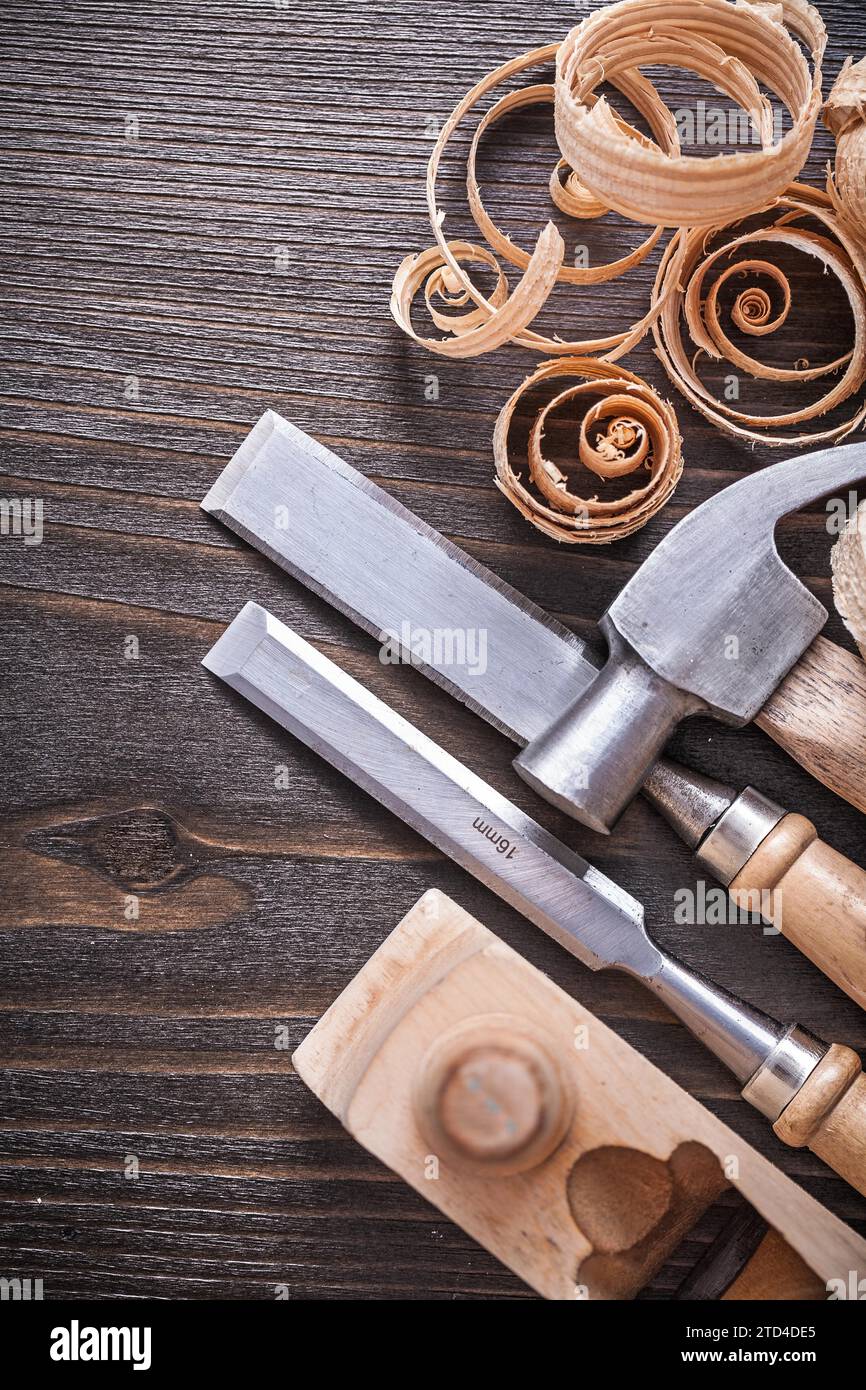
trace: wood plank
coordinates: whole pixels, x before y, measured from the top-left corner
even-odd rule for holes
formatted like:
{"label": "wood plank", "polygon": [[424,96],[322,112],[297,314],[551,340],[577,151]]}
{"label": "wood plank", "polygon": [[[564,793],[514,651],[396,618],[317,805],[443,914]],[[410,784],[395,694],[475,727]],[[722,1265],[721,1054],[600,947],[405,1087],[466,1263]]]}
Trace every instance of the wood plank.
{"label": "wood plank", "polygon": [[[497,410],[534,361],[513,347],[471,364],[434,359],[405,341],[386,313],[390,278],[402,256],[429,243],[423,186],[431,129],[487,68],[567,31],[577,16],[570,0],[537,12],[511,0],[496,5],[334,0],[279,6],[74,0],[60,12],[23,0],[5,22],[0,134],[8,194],[0,207],[0,496],[43,498],[46,537],[39,547],[0,537],[3,847],[0,894],[0,1241],[4,1271],[45,1275],[55,1295],[271,1298],[282,1281],[295,1298],[526,1298],[527,1288],[349,1141],[287,1068],[274,1029],[294,1047],[426,886],[440,887],[571,992],[839,1215],[866,1231],[866,1204],[808,1153],[787,1150],[737,1098],[732,1079],[635,984],[588,972],[334,772],[220,689],[198,662],[247,597],[264,603],[640,898],[664,945],[759,1005],[863,1049],[866,1019],[784,941],[754,926],[688,927],[673,921],[674,893],[695,877],[686,851],[640,802],[604,843],[536,800],[509,767],[513,748],[410,670],[382,667],[372,642],[200,512],[198,502],[257,416],[270,405],[296,421],[585,637],[632,570],[685,511],[776,454],[731,443],[675,396],[687,466],[673,502],[642,532],[602,554],[553,547],[510,509],[493,488],[490,437]],[[863,863],[862,821],[754,729],[736,731],[696,719],[677,734],[676,754],[738,786],[749,781],[813,819],[827,841]],[[538,111],[491,136],[478,168],[492,217],[527,246],[549,213],[544,170],[554,151],[550,112]],[[650,262],[619,283],[556,297],[543,322],[558,332],[601,322],[622,328],[642,312],[655,269]],[[796,307],[782,353],[816,357],[844,336],[845,311],[827,280],[791,258]],[[780,527],[782,555],[828,604],[830,539],[820,503]],[[851,0],[828,0],[828,79],[864,45],[862,9]],[[670,1298],[722,1227],[716,1211],[679,1248],[643,1296]],[[601,259],[635,244],[635,231],[614,217],[566,233]],[[467,233],[460,137],[443,170],[442,197],[456,236]],[[673,395],[647,341],[625,363]],[[807,176],[820,184],[833,141],[819,128]],[[131,1150],[143,1161],[140,1185],[123,1180],[121,1160]],[[674,102],[691,97],[684,77],[664,88]],[[764,403],[763,386],[744,380],[742,398]],[[835,614],[826,634],[851,647]],[[439,400],[424,399],[429,374],[439,377]]]}

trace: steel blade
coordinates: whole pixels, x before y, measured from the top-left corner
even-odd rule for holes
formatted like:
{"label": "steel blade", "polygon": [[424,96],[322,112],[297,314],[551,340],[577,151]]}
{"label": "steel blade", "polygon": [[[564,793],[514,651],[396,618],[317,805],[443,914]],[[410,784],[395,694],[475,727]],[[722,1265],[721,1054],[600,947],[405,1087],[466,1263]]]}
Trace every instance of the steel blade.
{"label": "steel blade", "polygon": [[[245,607],[204,659],[206,666],[413,827],[590,968],[618,967],[642,979],[742,1081],[749,1081],[775,1051],[790,1030],[719,987],[657,947],[646,933],[641,905],[276,619],[252,602]],[[809,1064],[814,1068],[825,1044],[807,1050]]]}
{"label": "steel blade", "polygon": [[[597,675],[597,659],[575,635],[444,538],[370,480],[276,413],[268,410],[253,429],[206,495],[201,506],[379,640],[387,636],[409,656],[413,642],[424,658],[413,660],[434,680],[520,745],[542,732]],[[476,659],[482,633],[486,647],[484,663]]]}
{"label": "steel blade", "polygon": [[204,665],[434,844],[594,970],[615,965],[650,981],[662,969],[663,956],[645,934],[642,906],[379,699],[261,607],[248,602],[205,657]]}

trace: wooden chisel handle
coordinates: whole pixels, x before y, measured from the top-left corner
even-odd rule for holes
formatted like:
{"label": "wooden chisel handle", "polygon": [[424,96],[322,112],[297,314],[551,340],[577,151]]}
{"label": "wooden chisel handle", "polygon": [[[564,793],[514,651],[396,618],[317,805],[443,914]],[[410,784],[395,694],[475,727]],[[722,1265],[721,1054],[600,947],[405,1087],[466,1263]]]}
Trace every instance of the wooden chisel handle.
{"label": "wooden chisel handle", "polygon": [[754,908],[761,892],[761,911],[792,943],[853,999],[866,1009],[866,872],[819,839],[814,825],[802,815],[788,814],[771,830],[729,886],[729,893],[741,907]]}
{"label": "wooden chisel handle", "polygon": [[774,1132],[786,1143],[795,1147],[807,1146],[859,1192],[866,1195],[866,1082],[859,1057],[849,1048],[834,1043],[774,1124]]}
{"label": "wooden chisel handle", "polygon": [[808,771],[826,786],[862,811],[866,811],[866,662],[819,635],[760,710],[755,722]]}

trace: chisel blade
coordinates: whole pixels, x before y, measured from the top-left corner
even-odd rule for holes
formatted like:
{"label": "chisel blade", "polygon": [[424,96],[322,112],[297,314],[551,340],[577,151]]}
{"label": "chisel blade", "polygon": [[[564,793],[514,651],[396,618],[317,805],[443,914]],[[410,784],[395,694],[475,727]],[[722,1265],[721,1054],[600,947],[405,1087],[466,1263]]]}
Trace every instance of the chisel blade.
{"label": "chisel blade", "polygon": [[645,933],[642,905],[580,857],[354,679],[257,604],[247,603],[202,661],[206,667],[375,798],[591,968],[619,967],[649,981],[662,969],[662,955]]}
{"label": "chisel blade", "polygon": [[379,640],[388,641],[435,681],[521,746],[546,729],[596,677],[599,662],[574,634],[436,532],[370,480],[275,412],[266,411],[203,499],[202,507]]}

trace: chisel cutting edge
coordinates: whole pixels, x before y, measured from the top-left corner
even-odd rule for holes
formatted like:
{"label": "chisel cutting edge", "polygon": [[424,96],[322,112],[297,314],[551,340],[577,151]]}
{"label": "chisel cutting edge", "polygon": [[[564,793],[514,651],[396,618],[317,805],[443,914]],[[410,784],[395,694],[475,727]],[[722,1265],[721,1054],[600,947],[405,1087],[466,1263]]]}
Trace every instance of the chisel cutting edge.
{"label": "chisel cutting edge", "polygon": [[[679,662],[689,668],[690,638],[696,635],[691,589],[698,588],[717,626],[734,591],[740,596],[717,640],[704,633],[693,679],[703,672],[711,684],[690,695],[675,685],[692,678],[659,659],[660,674],[637,653],[620,653],[600,671],[601,659],[583,641],[455,546],[338,456],[271,410],[259,420],[204,498],[201,506],[378,638],[437,631],[484,632],[488,657],[482,666],[425,655],[418,664],[435,680],[523,747],[515,768],[540,794],[593,829],[608,833],[617,809],[607,804],[614,791],[618,810],[635,793],[679,717],[733,701],[742,675],[744,704],[730,716],[735,724],[754,716],[795,758],[839,794],[865,810],[862,769],[866,766],[865,679],[858,659],[826,642],[800,655],[826,618],[826,611],[781,562],[771,542],[775,517],[866,473],[866,444],[848,445],[771,466],[724,489],[684,519],[655,550],[608,613],[628,612],[630,637],[640,646],[634,626],[650,640],[654,624],[635,601],[648,576],[677,595],[664,604],[659,626],[673,643],[672,612],[679,612],[686,640]],[[742,499],[760,556],[739,553],[748,533],[736,519]],[[688,540],[689,582],[677,548],[684,534]],[[710,542],[720,534],[726,539],[723,557]],[[775,684],[798,655],[802,659],[774,691]],[[736,639],[737,660],[729,660],[730,638]]]}
{"label": "chisel cutting edge", "polygon": [[796,1024],[782,1025],[685,966],[658,946],[647,933],[641,904],[537,824],[504,797],[260,606],[248,603],[205,657],[202,664],[405,821],[592,969],[617,968],[643,981],[736,1076],[746,1099],[773,1122],[777,1135],[796,1146],[806,1144],[862,1192],[866,1192],[866,1086],[856,1054],[844,1047],[827,1045]]}
{"label": "chisel cutting edge", "polygon": [[[274,412],[266,411],[218,477],[201,506],[374,636],[400,648],[433,680],[521,746],[538,740],[598,675],[598,657],[570,631],[430,527],[355,468]],[[749,788],[742,794],[659,759],[642,790],[738,902],[751,895],[774,905],[774,923],[837,984],[866,1008],[866,873],[818,840],[815,827]],[[413,638],[433,633],[485,637],[484,661],[473,660],[467,642],[437,650],[413,647]],[[844,745],[843,731],[863,725],[856,680],[848,682],[848,711],[834,694],[833,726]],[[847,770],[847,785],[835,788],[866,809],[855,755]],[[811,703],[818,697],[820,682],[810,683]],[[784,916],[775,910],[784,899]]]}

